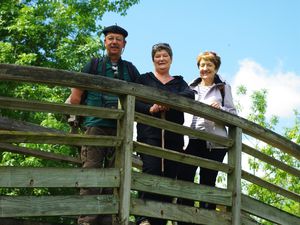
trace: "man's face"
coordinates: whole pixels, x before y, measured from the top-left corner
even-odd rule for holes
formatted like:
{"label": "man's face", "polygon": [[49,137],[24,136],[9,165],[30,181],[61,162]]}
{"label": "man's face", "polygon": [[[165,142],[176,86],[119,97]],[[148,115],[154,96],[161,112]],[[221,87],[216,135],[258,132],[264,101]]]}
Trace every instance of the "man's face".
{"label": "man's face", "polygon": [[120,57],[122,53],[122,51],[125,46],[126,42],[123,36],[123,35],[115,33],[108,33],[104,40],[105,47],[107,51],[108,56],[116,56]]}

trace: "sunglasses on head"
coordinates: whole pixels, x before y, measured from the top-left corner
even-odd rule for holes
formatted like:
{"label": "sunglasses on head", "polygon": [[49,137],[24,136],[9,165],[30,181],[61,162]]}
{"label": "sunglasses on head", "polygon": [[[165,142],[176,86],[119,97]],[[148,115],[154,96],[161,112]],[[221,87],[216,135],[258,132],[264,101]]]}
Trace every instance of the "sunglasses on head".
{"label": "sunglasses on head", "polygon": [[153,45],[152,49],[155,50],[155,49],[163,47],[163,48],[167,48],[171,49],[170,45],[167,43],[159,43],[154,45]]}

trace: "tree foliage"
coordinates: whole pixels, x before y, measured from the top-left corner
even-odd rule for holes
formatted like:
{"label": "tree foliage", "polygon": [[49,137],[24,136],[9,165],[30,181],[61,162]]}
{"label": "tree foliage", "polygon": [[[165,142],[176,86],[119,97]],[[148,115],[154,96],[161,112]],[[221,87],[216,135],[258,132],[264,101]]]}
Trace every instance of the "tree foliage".
{"label": "tree foliage", "polygon": [[[249,162],[250,170],[263,179],[278,186],[296,193],[300,193],[300,178],[289,174],[288,173],[256,159],[250,157]],[[259,200],[296,215],[300,216],[300,208],[299,203],[269,191],[254,184],[248,184],[244,186],[249,195]],[[267,95],[267,90],[263,89],[258,91],[254,91],[251,96],[251,110],[247,118],[248,119],[266,128],[273,130],[278,125],[279,121],[278,117],[273,115],[268,121],[266,115],[267,103],[266,99]],[[264,153],[294,168],[300,169],[300,162],[295,158],[269,145],[260,142],[253,145],[254,147]],[[299,114],[295,109],[294,113],[295,117],[295,122],[293,126],[289,128],[285,128],[284,136],[298,144],[300,143],[300,119]],[[243,87],[238,90],[242,90],[238,94],[247,94],[247,88]],[[260,221],[264,224],[273,224],[266,221]]]}
{"label": "tree foliage", "polygon": [[[98,56],[104,53],[104,45],[100,38],[103,27],[112,24],[101,24],[101,20],[104,14],[108,12],[113,12],[125,16],[129,8],[140,1],[138,0],[59,0],[54,1],[42,0],[0,0],[0,63],[36,66],[61,69],[73,71],[80,71],[83,65],[93,56]],[[53,86],[0,81],[0,96],[6,96],[34,100],[54,102],[64,102],[69,93],[69,88],[65,88]],[[61,130],[68,131],[69,128],[63,116],[50,113],[31,112],[0,109],[0,116],[5,116]],[[62,166],[67,167],[71,165],[65,164],[7,152],[3,152],[0,156],[0,165],[7,166],[21,166],[42,167]],[[74,156],[77,154],[77,149],[67,146],[32,144],[20,144],[23,147]],[[44,195],[58,193],[63,194],[63,190],[53,189],[0,189],[1,194],[17,195],[24,194]],[[69,194],[71,190],[66,190]]]}
{"label": "tree foliage", "polygon": [[[37,66],[75,71],[79,71],[82,67],[92,55],[100,55],[104,49],[103,44],[99,37],[104,26],[99,23],[106,12],[114,12],[125,16],[127,11],[132,5],[139,3],[139,0],[62,0],[53,1],[35,0],[1,0],[0,9],[0,63],[6,63]],[[0,96],[6,96],[60,102],[64,102],[69,92],[69,88],[51,87],[43,85],[37,85],[21,84],[13,82],[0,82]],[[47,114],[41,115],[1,110],[1,115],[8,116],[32,122],[41,123],[47,116]]]}
{"label": "tree foliage", "polygon": [[115,12],[126,16],[126,11],[133,5],[138,3],[138,0],[120,0],[116,1],[104,0],[86,0],[62,1],[27,0],[21,1],[19,0],[1,1],[0,10],[0,48],[1,50],[0,63],[13,63],[25,65],[30,65],[71,70],[79,70],[85,60],[93,54],[100,54],[100,50],[104,47],[98,38],[103,27],[99,22],[106,12]]}

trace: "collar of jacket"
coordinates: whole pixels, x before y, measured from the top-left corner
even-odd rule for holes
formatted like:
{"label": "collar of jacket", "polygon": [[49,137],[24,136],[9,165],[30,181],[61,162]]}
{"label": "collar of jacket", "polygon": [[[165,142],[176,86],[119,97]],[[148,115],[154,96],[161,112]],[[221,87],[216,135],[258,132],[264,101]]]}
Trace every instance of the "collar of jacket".
{"label": "collar of jacket", "polygon": [[[224,80],[223,82],[218,74],[216,74],[214,79],[214,83],[217,85],[221,85],[220,84],[224,85],[226,84]],[[198,85],[201,81],[202,80],[201,77],[199,77],[195,79],[189,84],[191,87],[194,87]]]}
{"label": "collar of jacket", "polygon": [[[108,55],[104,55],[102,58],[103,61],[105,62],[109,62],[111,65],[112,63],[111,59]],[[118,65],[121,61],[124,61],[121,56],[120,57],[117,62]]]}
{"label": "collar of jacket", "polygon": [[[169,82],[175,82],[183,80],[183,77],[180,75],[174,75],[171,77],[175,78]],[[144,74],[147,75],[147,74],[153,79],[158,80],[153,72],[148,72]]]}

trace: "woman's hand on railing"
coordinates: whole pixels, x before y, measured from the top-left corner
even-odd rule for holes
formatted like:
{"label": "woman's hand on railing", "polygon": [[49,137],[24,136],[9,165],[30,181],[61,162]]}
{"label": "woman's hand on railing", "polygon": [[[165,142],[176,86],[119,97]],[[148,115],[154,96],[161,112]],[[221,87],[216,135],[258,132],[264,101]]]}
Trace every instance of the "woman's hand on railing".
{"label": "woman's hand on railing", "polygon": [[216,101],[215,101],[210,104],[210,105],[215,108],[220,109],[221,107],[220,103]]}
{"label": "woman's hand on railing", "polygon": [[169,109],[168,107],[156,104],[154,104],[154,105],[150,107],[149,111],[152,115],[153,114],[160,112],[168,111]]}

